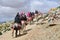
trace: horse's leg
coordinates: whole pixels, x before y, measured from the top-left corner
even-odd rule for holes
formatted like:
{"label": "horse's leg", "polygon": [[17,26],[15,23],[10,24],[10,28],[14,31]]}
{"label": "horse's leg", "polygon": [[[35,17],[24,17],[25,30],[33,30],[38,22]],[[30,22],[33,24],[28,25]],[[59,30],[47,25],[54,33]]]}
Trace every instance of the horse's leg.
{"label": "horse's leg", "polygon": [[53,17],[52,21],[54,25],[54,23],[55,19]]}
{"label": "horse's leg", "polygon": [[19,30],[16,30],[15,35],[16,38],[17,36],[17,31]]}
{"label": "horse's leg", "polygon": [[22,28],[24,34],[26,29],[25,22],[23,25],[23,30]]}
{"label": "horse's leg", "polygon": [[24,32],[27,33],[26,29],[26,25],[24,28]]}
{"label": "horse's leg", "polygon": [[23,23],[23,30],[22,28],[23,32],[24,34],[24,27],[25,25]]}
{"label": "horse's leg", "polygon": [[33,19],[35,18],[32,18],[32,25],[34,23]]}
{"label": "horse's leg", "polygon": [[20,31],[22,35],[23,33],[23,25],[22,23]]}
{"label": "horse's leg", "polygon": [[19,36],[20,34],[20,29],[19,31]]}
{"label": "horse's leg", "polygon": [[30,24],[31,26],[31,22],[30,20]]}
{"label": "horse's leg", "polygon": [[12,36],[14,36],[14,29],[12,29]]}

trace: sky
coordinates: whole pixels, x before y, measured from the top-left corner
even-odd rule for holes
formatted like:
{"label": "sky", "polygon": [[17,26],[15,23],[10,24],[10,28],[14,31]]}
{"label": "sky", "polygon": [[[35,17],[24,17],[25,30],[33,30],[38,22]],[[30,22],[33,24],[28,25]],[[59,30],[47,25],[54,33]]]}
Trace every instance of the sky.
{"label": "sky", "polygon": [[36,10],[43,12],[47,12],[50,8],[54,8],[55,7],[60,6],[59,3],[60,5],[60,0],[0,0],[0,22],[6,21],[13,20],[17,12],[23,12],[24,11],[25,12],[32,11],[32,12]]}

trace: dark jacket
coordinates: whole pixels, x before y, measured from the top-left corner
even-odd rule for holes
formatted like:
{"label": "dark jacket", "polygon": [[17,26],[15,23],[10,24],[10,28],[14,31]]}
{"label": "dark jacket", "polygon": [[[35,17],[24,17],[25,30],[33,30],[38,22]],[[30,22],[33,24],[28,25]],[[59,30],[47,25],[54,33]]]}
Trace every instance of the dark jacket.
{"label": "dark jacket", "polygon": [[18,13],[15,18],[15,21],[13,22],[17,23],[21,23],[20,15]]}
{"label": "dark jacket", "polygon": [[38,11],[36,9],[35,14],[38,14]]}
{"label": "dark jacket", "polygon": [[26,15],[21,15],[20,18],[22,20],[27,21],[27,19]]}

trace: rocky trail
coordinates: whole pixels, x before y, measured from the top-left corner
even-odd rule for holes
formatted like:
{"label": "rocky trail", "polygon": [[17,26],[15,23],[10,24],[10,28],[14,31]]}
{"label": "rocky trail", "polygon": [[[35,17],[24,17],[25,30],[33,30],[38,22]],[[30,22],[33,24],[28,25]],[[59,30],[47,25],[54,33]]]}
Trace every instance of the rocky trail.
{"label": "rocky trail", "polygon": [[17,37],[18,38],[13,38],[11,35],[11,31],[7,31],[7,32],[0,36],[0,40],[60,40],[60,22],[59,21],[55,21],[56,25],[51,26],[50,27],[48,23],[44,24],[40,25],[42,24],[35,25],[37,24],[27,25],[26,28],[27,26],[26,32],[27,30],[27,34],[22,35]]}

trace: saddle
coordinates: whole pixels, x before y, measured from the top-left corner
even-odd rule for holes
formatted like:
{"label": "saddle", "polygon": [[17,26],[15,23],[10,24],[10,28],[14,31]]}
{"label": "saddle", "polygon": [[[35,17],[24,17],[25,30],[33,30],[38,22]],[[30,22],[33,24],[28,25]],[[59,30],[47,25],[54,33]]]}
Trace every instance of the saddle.
{"label": "saddle", "polygon": [[17,23],[14,23],[12,27],[14,30],[20,30],[21,29],[21,25]]}

